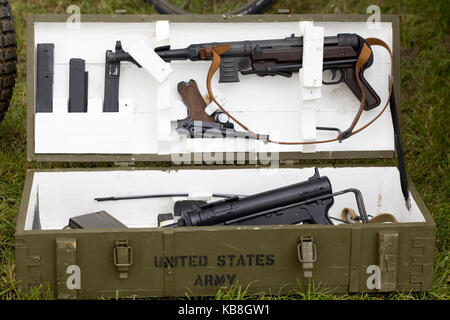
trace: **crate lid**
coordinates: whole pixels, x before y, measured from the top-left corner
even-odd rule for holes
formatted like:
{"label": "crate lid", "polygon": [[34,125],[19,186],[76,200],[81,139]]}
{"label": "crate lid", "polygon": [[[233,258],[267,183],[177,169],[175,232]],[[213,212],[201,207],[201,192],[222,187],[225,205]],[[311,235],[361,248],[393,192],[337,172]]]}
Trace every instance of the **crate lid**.
{"label": "crate lid", "polygon": [[[283,39],[293,34],[300,35],[303,21],[313,21],[314,26],[323,27],[325,37],[342,33],[356,33],[363,37],[376,37],[385,41],[392,49],[394,60],[394,79],[400,79],[399,30],[399,16],[383,15],[377,25],[368,23],[368,15],[268,15],[248,16],[84,15],[81,24],[77,26],[67,24],[68,15],[32,15],[28,17],[27,36],[28,148],[28,160],[63,162],[88,162],[171,161],[175,163],[244,163],[259,160],[263,163],[274,159],[283,160],[316,159],[395,158],[394,131],[389,107],[368,129],[341,142],[310,145],[289,145],[269,144],[251,139],[187,139],[175,132],[176,121],[187,116],[186,108],[177,90],[177,83],[194,79],[202,95],[206,93],[206,76],[210,64],[206,62],[174,61],[169,65],[173,72],[161,83],[144,69],[127,62],[120,64],[119,112],[102,112],[105,80],[105,51],[115,49],[116,41],[121,40],[124,50],[129,50],[136,43],[151,47],[169,41],[172,49],[187,47],[191,43],[276,39]],[[217,74],[212,80],[215,93],[226,100],[226,109],[253,130],[277,140],[300,141],[305,139],[318,140],[334,138],[337,132],[316,130],[315,127],[333,127],[345,130],[351,124],[360,103],[344,83],[320,87],[321,98],[310,101],[303,101],[300,82],[301,77],[298,73],[290,77],[259,77],[255,75],[239,75],[240,83],[219,83]],[[388,97],[388,78],[390,74],[390,62],[388,54],[382,48],[374,47],[374,63],[363,75],[381,98],[381,106],[369,111],[364,111],[357,127],[362,126],[376,116]],[[52,112],[36,112],[39,74],[37,52],[38,44],[54,44],[53,65]],[[87,112],[68,112],[70,62],[72,58],[84,60],[88,79]],[[400,85],[398,81],[394,83],[398,112],[400,109]],[[244,131],[240,126],[235,125],[235,130]]]}

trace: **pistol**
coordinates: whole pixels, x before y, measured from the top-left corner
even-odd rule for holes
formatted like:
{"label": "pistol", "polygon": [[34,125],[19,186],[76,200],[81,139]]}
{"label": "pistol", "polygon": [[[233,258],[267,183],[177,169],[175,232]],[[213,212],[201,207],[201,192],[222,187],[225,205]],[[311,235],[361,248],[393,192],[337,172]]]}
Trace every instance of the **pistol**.
{"label": "pistol", "polygon": [[268,135],[256,135],[249,132],[238,131],[234,129],[234,124],[228,120],[224,122],[219,121],[218,118],[213,115],[208,115],[205,111],[206,103],[200,93],[197,84],[195,80],[192,79],[187,82],[178,82],[177,89],[184,103],[188,110],[188,116],[183,119],[177,120],[177,124],[176,131],[191,138],[237,138],[256,139],[264,141],[266,143],[269,137]]}

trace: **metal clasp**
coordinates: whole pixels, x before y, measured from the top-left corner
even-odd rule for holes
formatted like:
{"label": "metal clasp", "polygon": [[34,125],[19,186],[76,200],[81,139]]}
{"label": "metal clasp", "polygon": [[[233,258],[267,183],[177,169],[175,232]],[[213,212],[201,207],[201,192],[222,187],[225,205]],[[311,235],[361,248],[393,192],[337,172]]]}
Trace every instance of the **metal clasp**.
{"label": "metal clasp", "polygon": [[128,240],[117,240],[114,245],[113,254],[113,258],[114,264],[116,268],[119,273],[119,279],[127,279],[128,275],[129,267],[133,264],[133,259],[132,248],[128,244]]}
{"label": "metal clasp", "polygon": [[314,264],[317,260],[316,246],[313,242],[313,236],[300,236],[300,242],[297,246],[297,250],[298,260],[302,263],[302,267],[304,271],[304,277],[308,278],[312,277],[312,271]]}

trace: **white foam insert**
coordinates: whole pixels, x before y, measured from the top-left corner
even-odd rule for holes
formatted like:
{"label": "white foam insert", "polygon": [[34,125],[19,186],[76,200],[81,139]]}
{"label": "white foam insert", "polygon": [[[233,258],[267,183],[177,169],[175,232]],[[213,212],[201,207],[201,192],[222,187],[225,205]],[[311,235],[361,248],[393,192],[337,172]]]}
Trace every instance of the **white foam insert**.
{"label": "white foam insert", "polygon": [[[314,174],[314,168],[294,169],[259,169],[184,170],[162,171],[157,170],[111,171],[35,172],[25,225],[25,230],[32,229],[34,210],[39,190],[39,210],[42,229],[61,229],[67,225],[70,217],[105,210],[130,228],[157,226],[157,214],[173,212],[174,198],[145,199],[101,202],[93,200],[98,197],[152,194],[185,193],[195,195],[217,193],[247,195],[265,191],[304,181]],[[411,212],[406,209],[399,182],[399,174],[396,167],[367,167],[333,168],[319,168],[321,176],[329,176],[334,192],[353,187],[359,189],[363,195],[367,213],[374,216],[380,213],[390,213],[395,215],[399,222],[421,222],[425,220],[413,198]],[[335,197],[335,203],[329,211],[330,216],[339,218],[341,210],[345,207],[357,208],[353,194]]]}
{"label": "white foam insert", "polygon": [[323,27],[311,26],[305,26],[303,37],[303,57],[302,61],[303,65],[303,82],[304,86],[309,87],[321,87],[322,85],[323,54],[324,44],[324,31]]}
{"label": "white foam insert", "polygon": [[155,39],[156,46],[159,47],[170,45],[170,22],[167,20],[160,20],[155,23],[155,28],[156,32]]}
{"label": "white foam insert", "polygon": [[129,42],[124,42],[124,50],[128,52],[141,66],[144,69],[149,73],[160,83],[161,83],[169,76],[172,71],[170,64],[161,59],[159,55],[153,50],[153,48],[140,41],[136,42],[137,41]]}
{"label": "white foam insert", "polygon": [[[156,35],[156,23],[81,23],[81,29],[69,30],[65,23],[51,22],[35,22],[35,43],[55,43],[54,113],[38,113],[35,117],[35,154],[71,153],[76,154],[158,154],[186,152],[251,151],[261,148],[276,151],[302,151],[302,145],[265,145],[260,141],[246,142],[239,139],[219,143],[214,140],[231,140],[227,139],[181,139],[173,129],[171,140],[167,142],[166,129],[163,130],[165,144],[161,144],[158,135],[161,125],[157,121],[168,121],[168,116],[158,117],[157,96],[159,83],[145,70],[128,63],[122,63],[119,96],[119,112],[114,114],[100,112],[104,93],[104,66],[106,50],[113,50],[116,40],[139,43],[154,48]],[[269,135],[275,140],[300,141],[304,139],[300,128],[302,115],[298,105],[302,103],[298,74],[290,78],[276,77],[240,76],[240,83],[218,83],[218,72],[213,79],[214,86],[226,96],[229,111],[254,131]],[[298,22],[256,22],[252,23],[170,23],[170,41],[172,48],[183,48],[193,43],[284,38],[299,31]],[[344,84],[321,87],[322,98],[317,100],[316,109],[317,126],[332,126],[347,129],[354,117],[360,103]],[[325,151],[394,150],[393,130],[389,108],[372,126],[342,143],[321,144],[316,146],[315,151]],[[84,114],[67,113],[67,105],[69,86],[69,58],[81,58],[86,60],[86,69],[89,73],[88,112]],[[204,62],[177,61],[170,64],[173,71],[168,80],[170,84],[171,109],[179,105],[176,84],[181,81],[196,80],[202,94],[206,93],[206,76],[210,63]],[[380,22],[380,29],[368,29],[365,22],[314,22],[316,26],[324,26],[325,37],[345,32],[356,33],[363,37],[379,37],[392,47],[392,25],[388,22]],[[374,47],[374,64],[365,73],[365,77],[380,96],[383,104],[387,99],[388,79],[390,68],[388,55],[382,48]],[[360,126],[373,118],[382,106],[362,114]],[[334,133],[319,131],[316,139],[326,139],[335,137]]]}

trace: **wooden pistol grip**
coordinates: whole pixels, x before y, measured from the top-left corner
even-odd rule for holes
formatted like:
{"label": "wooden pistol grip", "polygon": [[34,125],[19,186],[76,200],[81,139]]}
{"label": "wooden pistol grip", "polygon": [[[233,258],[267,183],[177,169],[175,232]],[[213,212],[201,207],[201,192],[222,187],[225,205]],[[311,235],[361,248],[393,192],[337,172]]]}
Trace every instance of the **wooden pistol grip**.
{"label": "wooden pistol grip", "polygon": [[199,121],[211,122],[215,122],[214,118],[213,118],[205,113],[205,108],[207,105],[200,93],[198,89],[197,83],[192,79],[188,82],[178,82],[177,89],[182,98],[184,103],[188,109],[188,115],[191,119]]}
{"label": "wooden pistol grip", "polygon": [[[363,76],[363,70],[361,70],[360,75],[360,80],[365,92],[366,99],[366,103],[363,110],[370,110],[378,106],[381,101],[379,97],[373,88],[369,84]],[[361,101],[362,96],[360,87],[357,82],[354,68],[346,68],[342,69],[344,81],[356,97]]]}

